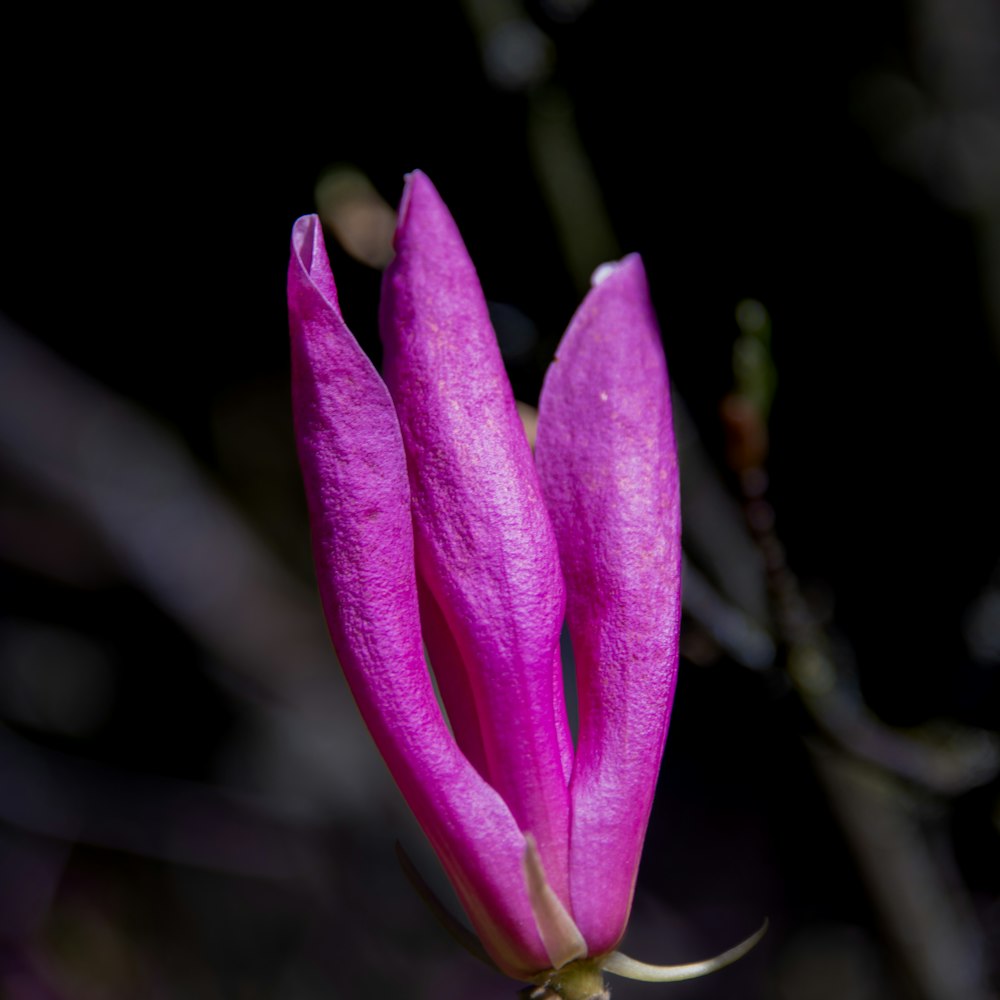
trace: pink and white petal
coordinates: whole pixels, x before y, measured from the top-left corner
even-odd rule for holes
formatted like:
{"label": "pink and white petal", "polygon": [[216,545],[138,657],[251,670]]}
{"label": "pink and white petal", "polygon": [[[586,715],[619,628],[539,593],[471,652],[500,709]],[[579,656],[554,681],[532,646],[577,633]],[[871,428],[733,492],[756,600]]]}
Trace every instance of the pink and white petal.
{"label": "pink and white petal", "polygon": [[309,508],[319,587],[333,643],[365,721],[396,782],[438,854],[483,942],[499,965],[511,975],[525,977],[545,968],[547,955],[536,928],[522,875],[524,839],[505,803],[465,759],[448,730],[435,698],[421,648],[408,482],[400,432],[389,394],[342,320],[317,217],[305,217],[294,225],[288,280],[295,429]]}
{"label": "pink and white petal", "polygon": [[561,704],[562,681],[554,662],[565,602],[557,551],[531,455],[507,379],[476,272],[452,217],[426,175],[416,172],[408,176],[395,241],[397,255],[384,276],[380,323],[385,352],[384,371],[400,422],[410,476],[418,568],[459,647],[475,699],[490,783],[502,794],[522,831],[533,833],[554,891],[567,901],[568,792],[563,759],[570,742],[557,728],[565,726],[565,712],[556,710],[555,691]]}
{"label": "pink and white petal", "polygon": [[570,324],[547,375],[541,397],[536,459],[542,486],[558,541],[567,590],[568,620],[577,664],[580,724],[571,790],[570,880],[573,915],[593,955],[612,949],[624,931],[666,734],[675,685],[680,608],[680,524],[677,469],[666,363],[641,261],[634,254],[615,265],[605,266]]}

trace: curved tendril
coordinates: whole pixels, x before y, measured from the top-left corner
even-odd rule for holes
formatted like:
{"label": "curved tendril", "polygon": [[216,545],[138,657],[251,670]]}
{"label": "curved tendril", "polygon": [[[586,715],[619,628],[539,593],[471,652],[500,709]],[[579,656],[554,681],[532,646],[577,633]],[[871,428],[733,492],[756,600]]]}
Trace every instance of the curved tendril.
{"label": "curved tendril", "polygon": [[703,961],[683,965],[659,966],[643,963],[616,951],[609,954],[602,964],[603,970],[622,977],[644,982],[676,982],[701,977],[725,967],[747,954],[764,936],[768,928],[767,919],[756,932],[734,947],[716,956]]}

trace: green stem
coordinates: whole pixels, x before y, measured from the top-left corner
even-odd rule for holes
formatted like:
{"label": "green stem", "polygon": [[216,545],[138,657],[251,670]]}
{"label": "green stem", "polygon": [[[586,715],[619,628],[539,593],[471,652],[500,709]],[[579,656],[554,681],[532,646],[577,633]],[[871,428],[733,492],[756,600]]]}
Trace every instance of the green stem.
{"label": "green stem", "polygon": [[521,994],[528,1000],[610,1000],[610,994],[606,986],[598,961],[591,959],[583,959],[570,963],[559,970],[549,973],[539,985],[525,989]]}

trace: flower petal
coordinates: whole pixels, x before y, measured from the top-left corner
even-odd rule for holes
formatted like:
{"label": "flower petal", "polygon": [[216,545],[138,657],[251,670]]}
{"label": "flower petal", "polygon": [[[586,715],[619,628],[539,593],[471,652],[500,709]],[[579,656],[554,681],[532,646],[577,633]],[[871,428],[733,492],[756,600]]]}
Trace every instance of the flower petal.
{"label": "flower petal", "polygon": [[521,830],[534,834],[554,892],[567,903],[568,774],[571,743],[556,727],[566,727],[557,654],[565,598],[556,545],[540,493],[531,453],[516,409],[476,274],[454,222],[427,176],[417,172],[408,176],[395,242],[397,255],[384,276],[380,323],[385,350],[385,377],[399,417],[409,467],[418,568],[453,634],[474,695],[489,779],[508,804]]}
{"label": "flower petal", "polygon": [[477,773],[457,747],[440,713],[422,654],[408,484],[400,431],[388,392],[342,320],[317,217],[301,218],[294,226],[288,279],[295,428],[310,514],[319,587],[333,643],[365,721],[396,782],[433,845],[487,949],[505,972],[525,978],[547,966],[547,955],[537,931],[522,876],[523,837],[503,800]]}
{"label": "flower petal", "polygon": [[536,462],[558,543],[567,589],[568,619],[577,665],[579,700],[579,733],[571,787],[572,816],[570,858],[572,912],[593,954],[612,949],[624,930],[668,724],[675,683],[680,612],[680,524],[677,469],[666,366],[641,260],[634,254],[616,265],[605,265],[571,323],[548,372],[541,397]]}

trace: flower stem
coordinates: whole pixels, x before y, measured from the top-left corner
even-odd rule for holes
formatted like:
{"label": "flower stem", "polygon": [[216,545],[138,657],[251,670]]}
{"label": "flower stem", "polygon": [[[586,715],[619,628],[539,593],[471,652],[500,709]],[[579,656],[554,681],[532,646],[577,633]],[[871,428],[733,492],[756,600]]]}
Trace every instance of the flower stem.
{"label": "flower stem", "polygon": [[570,963],[559,970],[549,973],[538,986],[525,988],[520,994],[528,1000],[610,1000],[610,993],[607,988],[598,962],[592,959],[585,959]]}

